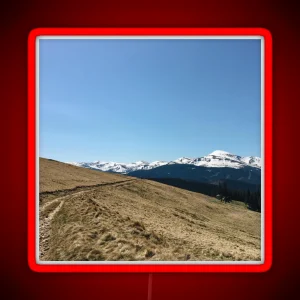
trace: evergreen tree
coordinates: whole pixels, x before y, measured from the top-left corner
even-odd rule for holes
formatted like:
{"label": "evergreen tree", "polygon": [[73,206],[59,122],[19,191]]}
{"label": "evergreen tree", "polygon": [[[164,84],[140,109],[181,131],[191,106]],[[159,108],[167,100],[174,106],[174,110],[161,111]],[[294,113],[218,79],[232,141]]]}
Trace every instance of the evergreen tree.
{"label": "evergreen tree", "polygon": [[223,186],[224,192],[224,196],[228,196],[228,193],[227,184],[225,180]]}
{"label": "evergreen tree", "polygon": [[222,188],[221,181],[219,181],[218,188],[218,194],[221,194],[222,196]]}

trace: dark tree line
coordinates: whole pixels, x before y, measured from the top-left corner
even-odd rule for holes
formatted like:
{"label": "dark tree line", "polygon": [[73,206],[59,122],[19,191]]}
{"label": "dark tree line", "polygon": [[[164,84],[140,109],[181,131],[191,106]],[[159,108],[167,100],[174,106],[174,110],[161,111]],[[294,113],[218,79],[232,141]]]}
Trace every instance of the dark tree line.
{"label": "dark tree line", "polygon": [[[251,191],[248,189],[247,191],[243,190],[238,190],[232,189],[228,189],[226,181],[221,182],[221,180],[218,185],[217,194],[227,197],[229,197],[234,200],[244,202],[247,206],[250,209],[256,211],[261,211],[261,191],[260,186],[257,186],[256,190],[255,191]],[[213,196],[217,196],[215,195],[210,195]]]}
{"label": "dark tree line", "polygon": [[221,181],[217,184],[201,183],[202,182],[191,181],[175,178],[162,178],[156,179],[152,178],[148,178],[148,179],[156,181],[173,186],[192,191],[201,193],[210,196],[215,197],[220,194],[223,197],[228,197],[232,200],[240,201],[245,203],[249,209],[256,211],[261,211],[261,194],[260,185],[255,188],[251,187],[251,190],[239,189],[232,187],[232,182],[230,187],[228,187],[228,182],[225,180]]}

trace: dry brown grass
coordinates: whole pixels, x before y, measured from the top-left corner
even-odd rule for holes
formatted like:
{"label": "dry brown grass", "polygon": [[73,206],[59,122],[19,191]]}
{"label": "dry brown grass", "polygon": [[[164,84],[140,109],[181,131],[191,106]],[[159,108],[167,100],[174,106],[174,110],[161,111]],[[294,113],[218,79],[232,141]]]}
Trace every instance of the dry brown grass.
{"label": "dry brown grass", "polygon": [[[79,261],[91,260],[96,261],[143,261],[147,260],[160,261],[250,260],[260,260],[260,214],[246,209],[242,204],[235,202],[225,204],[213,198],[148,180],[133,180],[129,177],[120,176],[132,180],[127,182],[89,188],[73,194],[67,194],[63,197],[46,201],[40,206],[40,223],[47,225],[41,231],[48,240],[46,247],[41,247],[43,253],[42,260]],[[93,173],[92,178],[95,182],[100,182],[103,175],[106,181],[120,181],[120,177],[113,174],[98,172],[77,168],[77,173],[73,175],[79,179],[82,170]],[[41,176],[41,181],[45,183],[45,171]],[[59,163],[55,163],[56,172],[59,172]],[[52,163],[47,162],[48,172]],[[65,172],[66,165],[61,167]],[[99,179],[94,178],[98,173]]]}
{"label": "dry brown grass", "polygon": [[96,171],[63,163],[56,161],[43,158],[39,158],[40,172],[40,193],[51,192],[60,190],[64,190],[73,189],[79,186],[91,186],[99,184],[112,182],[126,180],[129,178],[120,174],[114,174]]}

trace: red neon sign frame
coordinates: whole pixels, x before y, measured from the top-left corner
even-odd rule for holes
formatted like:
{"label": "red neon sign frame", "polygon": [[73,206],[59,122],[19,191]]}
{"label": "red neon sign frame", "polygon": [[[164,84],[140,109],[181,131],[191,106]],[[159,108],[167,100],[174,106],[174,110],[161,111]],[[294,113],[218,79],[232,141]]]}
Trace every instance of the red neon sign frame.
{"label": "red neon sign frame", "polygon": [[[264,272],[270,269],[272,262],[272,37],[268,30],[261,28],[39,28],[31,31],[28,40],[28,262],[31,269],[38,272]],[[264,126],[264,186],[265,194],[264,201],[265,205],[264,220],[264,262],[261,264],[212,264],[208,265],[194,264],[153,264],[149,265],[143,264],[131,264],[121,265],[116,262],[112,264],[85,265],[71,264],[71,261],[68,265],[58,264],[37,264],[35,251],[36,247],[36,191],[36,94],[36,39],[40,36],[53,36],[146,36],[261,36],[264,40]]]}

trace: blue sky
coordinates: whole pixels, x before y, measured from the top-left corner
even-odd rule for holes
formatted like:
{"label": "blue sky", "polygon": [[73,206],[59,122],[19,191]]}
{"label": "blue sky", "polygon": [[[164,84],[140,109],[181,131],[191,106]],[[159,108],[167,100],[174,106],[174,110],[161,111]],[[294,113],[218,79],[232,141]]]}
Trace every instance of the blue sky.
{"label": "blue sky", "polygon": [[251,155],[260,156],[261,139],[260,130],[261,113],[260,88],[260,40],[222,40],[40,40],[40,156],[61,161],[93,161],[97,160],[122,162],[166,160],[173,160],[182,156],[195,157],[206,155],[215,150],[222,150],[245,156]]}

